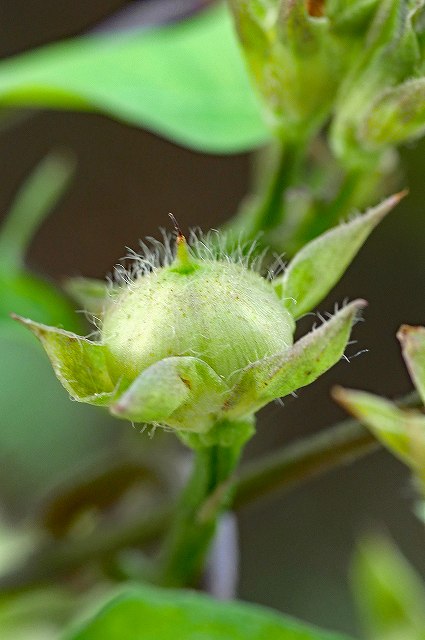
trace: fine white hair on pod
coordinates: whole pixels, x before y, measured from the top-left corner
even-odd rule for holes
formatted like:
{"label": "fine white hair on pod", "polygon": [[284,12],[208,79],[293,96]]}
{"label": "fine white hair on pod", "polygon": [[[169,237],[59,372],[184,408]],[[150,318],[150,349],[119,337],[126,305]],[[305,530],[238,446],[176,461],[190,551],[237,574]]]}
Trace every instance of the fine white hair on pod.
{"label": "fine white hair on pod", "polygon": [[[258,273],[266,272],[266,276],[269,281],[280,274],[285,267],[282,256],[275,256],[275,261],[270,268],[265,269],[265,260],[267,253],[267,249],[261,249],[258,237],[253,240],[244,240],[242,233],[235,237],[230,238],[229,234],[213,229],[205,233],[200,228],[191,228],[188,234],[188,245],[194,258],[203,261],[219,261],[238,264]],[[107,277],[111,286],[127,288],[140,278],[172,264],[176,255],[175,236],[164,228],[160,228],[161,239],[150,237],[139,241],[139,250],[126,247],[127,253],[115,267],[113,273]]]}

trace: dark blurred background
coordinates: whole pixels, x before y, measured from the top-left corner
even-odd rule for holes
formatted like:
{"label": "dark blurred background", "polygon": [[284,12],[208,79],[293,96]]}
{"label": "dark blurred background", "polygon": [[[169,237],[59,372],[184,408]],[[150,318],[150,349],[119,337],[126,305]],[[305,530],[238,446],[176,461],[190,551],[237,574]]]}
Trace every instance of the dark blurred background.
{"label": "dark blurred background", "polygon": [[[185,150],[145,132],[96,115],[50,112],[37,112],[1,134],[0,142],[0,212],[5,213],[15,191],[36,162],[52,148],[68,148],[75,153],[79,163],[72,186],[53,215],[46,221],[34,240],[28,261],[34,270],[57,280],[73,275],[103,277],[125,253],[125,246],[136,248],[139,237],[156,234],[159,226],[167,226],[167,212],[172,211],[184,228],[194,225],[207,229],[221,225],[234,211],[249,187],[251,158],[247,155],[228,157],[206,156]],[[373,527],[388,532],[424,576],[425,562],[423,528],[411,513],[413,493],[407,471],[388,454],[381,452],[313,481],[287,495],[275,495],[240,514],[241,570],[240,597],[262,603],[325,627],[351,631],[357,627],[347,581],[348,565],[357,539]],[[285,401],[285,408],[274,405],[261,412],[257,436],[248,447],[247,456],[253,456],[281,446],[298,437],[316,432],[344,416],[330,399],[329,391],[334,383],[366,389],[388,396],[400,395],[412,388],[402,363],[395,333],[401,323],[425,324],[425,279],[424,260],[425,213],[423,209],[425,145],[422,141],[403,152],[404,177],[401,186],[409,185],[410,195],[374,233],[340,284],[320,308],[331,312],[335,301],[361,296],[369,301],[365,322],[355,326],[356,345],[349,347],[352,354],[361,349],[370,350],[349,363],[343,362],[296,398]],[[0,54],[4,57],[46,42],[83,32],[127,3],[116,0],[75,0],[71,3],[49,0],[7,0],[2,3],[0,27]],[[148,435],[139,435],[142,448]],[[120,432],[127,426],[119,423]]]}

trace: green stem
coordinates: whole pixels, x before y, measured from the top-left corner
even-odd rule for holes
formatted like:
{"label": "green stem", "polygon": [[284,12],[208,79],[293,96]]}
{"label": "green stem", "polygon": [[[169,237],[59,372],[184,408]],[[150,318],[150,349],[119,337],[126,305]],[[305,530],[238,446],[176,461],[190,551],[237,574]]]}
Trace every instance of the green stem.
{"label": "green stem", "polygon": [[302,141],[299,140],[295,141],[287,141],[279,147],[275,168],[262,200],[253,215],[252,226],[252,235],[254,236],[260,232],[272,230],[283,223],[285,215],[284,200],[284,194],[286,190],[297,182],[299,175],[301,163],[305,154],[306,144]]}
{"label": "green stem", "polygon": [[167,586],[181,586],[192,583],[201,572],[209,545],[214,535],[218,515],[229,502],[229,480],[239,459],[240,451],[229,447],[214,446],[195,450],[192,474],[175,512],[175,517],[165,543],[160,563],[158,582]]}
{"label": "green stem", "polygon": [[363,190],[363,183],[365,179],[364,171],[359,169],[348,172],[344,177],[337,195],[330,203],[320,206],[313,220],[309,220],[308,229],[304,229],[302,234],[303,242],[309,241],[323,233],[344,219],[358,204],[360,194]]}

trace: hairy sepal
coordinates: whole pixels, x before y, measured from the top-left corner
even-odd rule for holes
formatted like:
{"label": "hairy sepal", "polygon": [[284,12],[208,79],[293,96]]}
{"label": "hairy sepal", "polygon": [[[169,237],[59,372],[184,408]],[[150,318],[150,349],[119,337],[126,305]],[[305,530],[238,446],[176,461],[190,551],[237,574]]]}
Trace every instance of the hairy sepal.
{"label": "hairy sepal", "polygon": [[109,405],[114,394],[114,385],[109,375],[107,367],[104,346],[70,332],[35,322],[14,314],[11,316],[26,327],[39,339],[49,358],[58,379],[74,400],[95,405]]}
{"label": "hairy sepal", "polygon": [[389,197],[376,207],[350,221],[330,230],[307,244],[294,258],[281,278],[275,280],[275,289],[294,318],[298,318],[315,307],[329,292],[340,279],[371,232],[388,212],[398,203],[406,193],[402,192]]}
{"label": "hairy sepal", "polygon": [[111,408],[111,412],[117,417],[143,423],[156,423],[187,431],[202,433],[208,431],[217,420],[216,415],[230,389],[206,362],[194,357],[182,356],[165,358],[144,370]]}
{"label": "hairy sepal", "polygon": [[339,311],[328,321],[299,340],[291,349],[279,354],[262,359],[250,365],[240,372],[238,381],[234,387],[231,395],[227,400],[225,408],[229,416],[233,418],[255,412],[271,401],[280,397],[284,397],[292,392],[313,382],[341,359],[349,339],[351,328],[359,311],[367,304],[362,300],[356,300]]}

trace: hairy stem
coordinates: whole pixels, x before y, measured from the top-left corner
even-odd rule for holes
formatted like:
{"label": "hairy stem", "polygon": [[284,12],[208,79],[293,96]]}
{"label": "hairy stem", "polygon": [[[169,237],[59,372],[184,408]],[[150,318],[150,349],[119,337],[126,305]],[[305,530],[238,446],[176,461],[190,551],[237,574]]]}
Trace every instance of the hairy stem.
{"label": "hairy stem", "polygon": [[[234,485],[233,494],[233,504],[235,509],[239,509],[263,496],[267,495],[277,489],[289,489],[316,476],[362,457],[378,448],[379,444],[368,430],[355,420],[347,420],[292,445],[279,452],[265,456],[259,460],[243,467]],[[175,510],[175,506],[166,504],[155,512],[136,521],[122,524],[112,530],[97,532],[84,540],[56,543],[34,553],[21,567],[0,578],[0,593],[18,592],[47,583],[77,569],[89,560],[96,560],[111,557],[117,551],[123,548],[142,545],[157,539],[169,526]],[[416,392],[401,398],[397,401],[398,406],[405,407],[421,406]]]}

